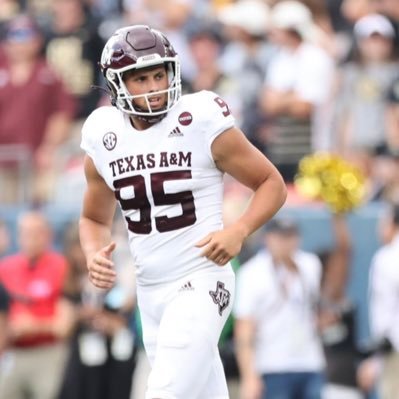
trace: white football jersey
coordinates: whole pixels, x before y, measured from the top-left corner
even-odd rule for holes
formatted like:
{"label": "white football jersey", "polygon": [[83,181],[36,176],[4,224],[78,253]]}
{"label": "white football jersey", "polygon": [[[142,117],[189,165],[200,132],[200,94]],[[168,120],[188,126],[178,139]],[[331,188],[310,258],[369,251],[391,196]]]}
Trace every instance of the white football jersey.
{"label": "white football jersey", "polygon": [[224,101],[215,92],[203,91],[197,93],[183,96],[175,107],[158,123],[145,130],[140,131],[133,128],[127,115],[112,106],[98,108],[88,117],[83,127],[81,146],[92,159],[99,173],[114,192],[124,215],[129,235],[129,242],[137,272],[138,284],[145,285],[171,281],[196,271],[215,267],[214,263],[200,256],[202,249],[194,245],[209,233],[222,228],[223,173],[216,168],[211,152],[211,144],[217,136],[234,125],[234,119]]}

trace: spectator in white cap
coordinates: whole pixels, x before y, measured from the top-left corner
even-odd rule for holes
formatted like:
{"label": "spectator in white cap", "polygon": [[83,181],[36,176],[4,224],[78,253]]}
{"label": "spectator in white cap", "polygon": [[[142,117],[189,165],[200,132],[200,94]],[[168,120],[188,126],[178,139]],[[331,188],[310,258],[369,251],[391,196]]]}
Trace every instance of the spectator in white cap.
{"label": "spectator in white cap", "polygon": [[273,27],[278,29],[289,30],[294,30],[302,36],[302,38],[309,40],[315,40],[320,33],[320,28],[317,27],[313,20],[312,13],[308,7],[298,1],[292,0],[285,0],[287,1],[282,1],[276,4],[273,8],[271,16]]}
{"label": "spectator in white cap", "polygon": [[354,27],[354,32],[356,37],[360,39],[369,37],[374,34],[389,38],[393,38],[395,34],[393,27],[391,23],[385,16],[378,14],[369,14],[359,19],[356,23]]}
{"label": "spectator in white cap", "polygon": [[249,34],[256,36],[264,36],[266,32],[269,15],[269,9],[262,0],[239,0],[238,2],[229,5],[223,8],[220,13],[219,16],[220,21],[226,25],[230,26],[234,26],[242,29]]}
{"label": "spectator in white cap", "polygon": [[[296,32],[301,36],[303,40],[316,44],[322,47],[331,54],[335,56],[336,50],[334,40],[330,32],[326,32],[327,26],[322,27],[316,22],[315,17],[310,8],[301,2],[296,0],[284,0],[279,2],[273,7],[271,15],[271,24],[275,29],[292,30]],[[324,25],[326,25],[326,21],[324,21]]]}

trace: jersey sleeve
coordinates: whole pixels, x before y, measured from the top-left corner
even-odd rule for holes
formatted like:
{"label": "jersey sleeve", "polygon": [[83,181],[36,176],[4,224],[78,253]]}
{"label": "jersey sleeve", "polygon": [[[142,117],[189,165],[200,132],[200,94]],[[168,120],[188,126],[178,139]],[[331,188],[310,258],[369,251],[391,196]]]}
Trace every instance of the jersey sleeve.
{"label": "jersey sleeve", "polygon": [[235,124],[235,119],[231,113],[227,103],[219,96],[215,93],[210,91],[202,91],[201,93],[202,97],[199,105],[201,108],[204,115],[204,127],[209,155],[211,155],[211,146],[215,138],[226,130],[232,128]]}

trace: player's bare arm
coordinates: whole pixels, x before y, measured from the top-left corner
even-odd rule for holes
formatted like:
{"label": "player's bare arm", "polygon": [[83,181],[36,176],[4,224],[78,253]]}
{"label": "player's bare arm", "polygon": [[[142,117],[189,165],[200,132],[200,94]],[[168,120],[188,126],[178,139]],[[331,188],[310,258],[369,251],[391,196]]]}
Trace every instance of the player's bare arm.
{"label": "player's bare arm", "polygon": [[216,138],[211,147],[213,157],[218,168],[227,173],[255,192],[247,209],[235,223],[220,231],[210,233],[196,245],[204,248],[202,255],[220,265],[224,265],[240,252],[244,240],[265,223],[277,212],[284,203],[286,198],[286,186],[279,172],[269,160],[255,147],[248,140],[239,128],[230,128]]}
{"label": "player's bare arm", "polygon": [[83,207],[80,219],[80,239],[82,247],[86,257],[90,280],[96,287],[106,289],[111,288],[115,280],[115,272],[113,268],[113,263],[111,259],[111,254],[115,248],[115,244],[111,238],[111,227],[116,205],[116,200],[112,191],[106,184],[102,178],[98,173],[92,160],[89,156],[85,156],[84,169],[87,182],[87,188],[84,196]]}

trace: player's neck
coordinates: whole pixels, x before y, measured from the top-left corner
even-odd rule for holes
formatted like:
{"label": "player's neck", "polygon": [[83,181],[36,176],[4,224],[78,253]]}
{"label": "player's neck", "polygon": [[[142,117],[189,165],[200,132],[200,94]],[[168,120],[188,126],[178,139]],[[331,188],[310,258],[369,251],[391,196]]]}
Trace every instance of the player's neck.
{"label": "player's neck", "polygon": [[140,131],[145,130],[152,126],[152,124],[145,120],[134,116],[130,116],[130,122],[134,129],[138,130]]}

